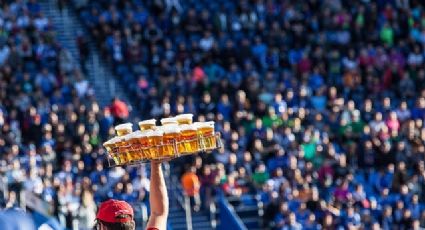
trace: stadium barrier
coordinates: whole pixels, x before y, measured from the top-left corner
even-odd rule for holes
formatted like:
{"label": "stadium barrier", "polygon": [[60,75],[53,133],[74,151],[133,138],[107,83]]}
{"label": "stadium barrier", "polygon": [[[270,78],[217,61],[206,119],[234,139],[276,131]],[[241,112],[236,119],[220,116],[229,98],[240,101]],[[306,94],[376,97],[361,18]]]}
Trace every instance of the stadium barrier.
{"label": "stadium barrier", "polygon": [[219,224],[217,229],[224,229],[243,230],[247,230],[246,226],[244,225],[242,221],[236,214],[232,206],[227,201],[225,196],[221,193],[218,198],[218,206],[220,211],[219,214],[219,218],[220,224]]}

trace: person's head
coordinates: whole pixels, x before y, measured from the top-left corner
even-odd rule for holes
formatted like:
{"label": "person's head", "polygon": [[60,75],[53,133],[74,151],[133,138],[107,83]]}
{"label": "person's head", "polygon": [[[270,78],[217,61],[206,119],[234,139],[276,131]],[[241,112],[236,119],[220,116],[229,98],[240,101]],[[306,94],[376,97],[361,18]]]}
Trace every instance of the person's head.
{"label": "person's head", "polygon": [[382,113],[381,112],[377,112],[376,114],[375,112],[375,120],[378,121],[382,121]]}
{"label": "person's head", "polygon": [[196,171],[197,171],[195,166],[191,165],[193,166],[189,166],[186,171],[186,172],[191,173],[196,173]]}
{"label": "person's head", "polygon": [[134,230],[135,228],[134,213],[132,208],[127,202],[111,199],[104,202],[100,205],[99,210],[96,217],[97,222],[94,229],[101,230]]}
{"label": "person's head", "polygon": [[289,223],[292,224],[296,223],[296,217],[295,213],[291,212],[289,215]]}

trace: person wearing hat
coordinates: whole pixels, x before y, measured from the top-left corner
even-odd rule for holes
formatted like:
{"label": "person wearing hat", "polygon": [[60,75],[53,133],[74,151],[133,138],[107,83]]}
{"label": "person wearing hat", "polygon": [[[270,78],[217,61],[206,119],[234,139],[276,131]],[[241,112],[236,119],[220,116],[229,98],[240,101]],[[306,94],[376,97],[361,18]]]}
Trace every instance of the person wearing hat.
{"label": "person wearing hat", "polygon": [[[166,230],[167,220],[169,207],[167,190],[161,167],[161,162],[157,162],[151,161],[150,192],[150,197],[149,199],[151,211],[147,225],[147,230]],[[95,229],[100,230],[135,230],[135,225],[133,208],[127,202],[113,199],[109,199],[101,204],[97,213]]]}

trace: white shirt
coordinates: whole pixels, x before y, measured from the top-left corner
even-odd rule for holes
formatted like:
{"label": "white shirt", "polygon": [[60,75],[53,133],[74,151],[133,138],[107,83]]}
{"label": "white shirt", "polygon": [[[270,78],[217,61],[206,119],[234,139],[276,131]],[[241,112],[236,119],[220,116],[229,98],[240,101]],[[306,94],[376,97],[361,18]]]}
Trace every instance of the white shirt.
{"label": "white shirt", "polygon": [[0,65],[3,65],[6,61],[9,56],[10,52],[10,50],[8,46],[6,45],[4,46],[0,49]]}
{"label": "white shirt", "polygon": [[423,63],[423,59],[424,59],[422,55],[418,54],[411,53],[410,55],[409,53],[408,59],[408,63],[411,65],[419,65]]}
{"label": "white shirt", "polygon": [[49,21],[48,20],[46,17],[41,17],[43,18],[36,18],[34,21],[34,25],[39,31],[44,30],[47,26]]}
{"label": "white shirt", "polygon": [[212,48],[214,41],[213,37],[205,37],[200,40],[200,45],[201,49],[205,51],[209,51]]}
{"label": "white shirt", "polygon": [[76,81],[74,86],[77,92],[77,95],[81,98],[85,96],[89,88],[89,84],[87,80],[81,80],[77,82]]}

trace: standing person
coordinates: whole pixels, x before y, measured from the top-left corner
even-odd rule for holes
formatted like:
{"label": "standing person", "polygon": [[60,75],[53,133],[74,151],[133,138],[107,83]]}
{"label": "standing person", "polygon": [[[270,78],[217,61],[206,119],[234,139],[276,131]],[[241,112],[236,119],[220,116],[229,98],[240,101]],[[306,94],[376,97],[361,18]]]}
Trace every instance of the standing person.
{"label": "standing person", "polygon": [[[151,162],[151,166],[150,201],[151,213],[147,225],[147,230],[165,230],[167,225],[167,221],[169,206],[168,196],[166,186],[161,167],[161,162]],[[135,225],[133,208],[125,201],[111,199],[102,203],[99,208],[96,218],[96,229],[101,230],[135,230]]]}
{"label": "standing person", "polygon": [[181,179],[181,181],[185,194],[189,196],[192,200],[193,199],[195,204],[194,209],[194,211],[199,211],[201,203],[199,191],[200,191],[200,182],[199,178],[196,174],[196,167],[192,166],[190,166],[183,175]]}
{"label": "standing person", "polygon": [[94,224],[92,219],[95,219],[96,215],[96,204],[95,204],[93,195],[92,191],[87,190],[83,190],[81,194],[81,200],[82,202],[78,210],[79,225],[79,229],[92,229]]}
{"label": "standing person", "polygon": [[110,111],[114,118],[115,124],[119,124],[124,122],[129,116],[129,109],[126,103],[118,98],[116,97],[113,98],[110,107]]}
{"label": "standing person", "polygon": [[[81,68],[86,76],[88,73],[86,65],[90,52],[89,43],[88,39],[82,31],[78,31],[77,34],[76,43],[79,51],[80,59],[80,64]],[[60,0],[58,1],[62,1],[64,0]]]}
{"label": "standing person", "polygon": [[57,0],[57,2],[58,8],[62,16],[64,8],[66,8],[67,4],[67,0]]}

